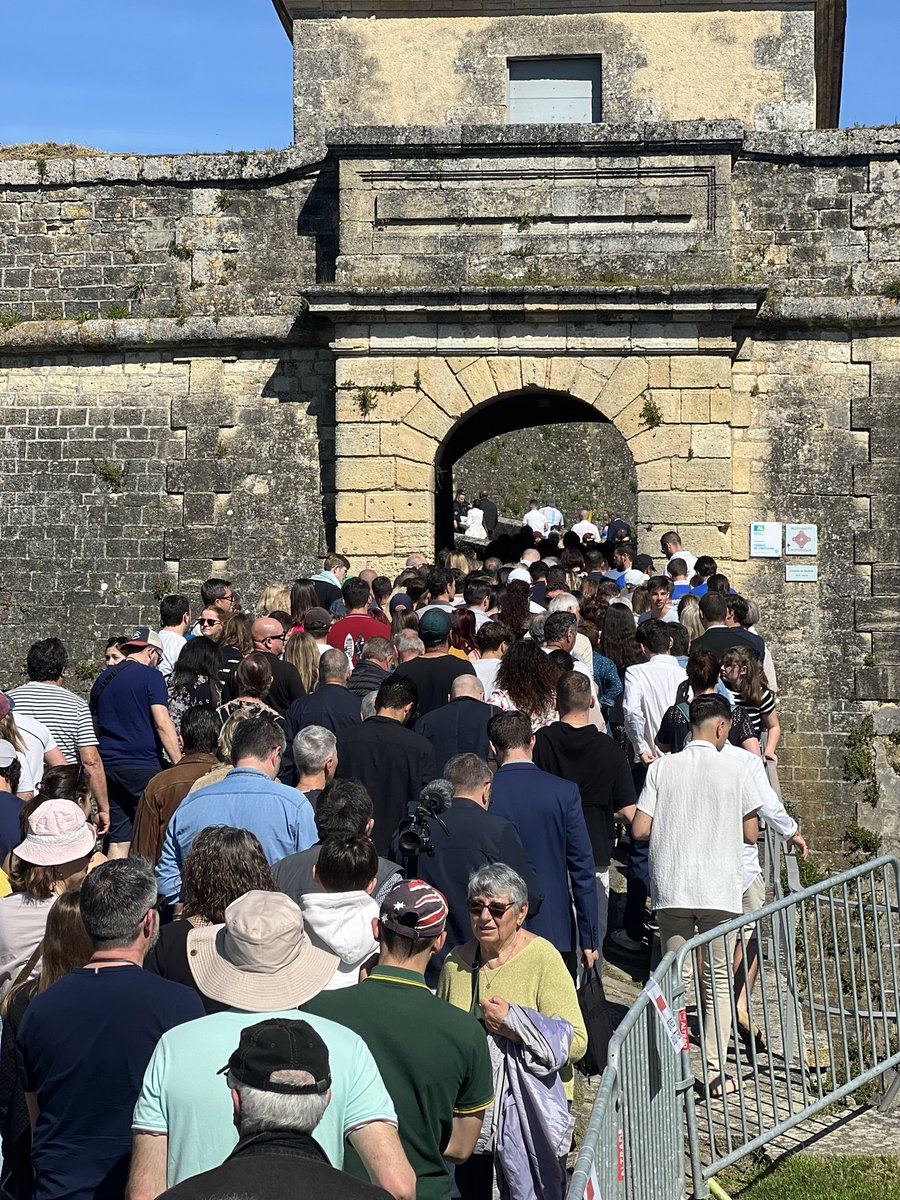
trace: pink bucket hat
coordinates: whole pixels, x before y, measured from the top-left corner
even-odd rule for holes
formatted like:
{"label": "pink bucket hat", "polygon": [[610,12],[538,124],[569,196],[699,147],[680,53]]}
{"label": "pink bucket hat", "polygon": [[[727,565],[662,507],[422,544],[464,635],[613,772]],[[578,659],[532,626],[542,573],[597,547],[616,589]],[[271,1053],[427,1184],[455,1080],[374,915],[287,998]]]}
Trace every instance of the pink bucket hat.
{"label": "pink bucket hat", "polygon": [[91,853],[94,849],[96,841],[96,831],[88,822],[82,809],[73,801],[64,799],[51,799],[40,804],[32,813],[28,822],[28,832],[24,841],[13,849],[13,853],[25,862],[41,866],[54,866],[74,861]]}

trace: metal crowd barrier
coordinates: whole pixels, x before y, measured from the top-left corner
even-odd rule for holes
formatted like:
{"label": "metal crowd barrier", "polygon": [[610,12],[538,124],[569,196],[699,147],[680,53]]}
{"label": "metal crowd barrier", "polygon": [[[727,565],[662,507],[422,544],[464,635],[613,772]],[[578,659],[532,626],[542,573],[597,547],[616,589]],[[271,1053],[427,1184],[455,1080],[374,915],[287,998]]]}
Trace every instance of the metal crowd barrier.
{"label": "metal crowd barrier", "polygon": [[[708,1197],[710,1179],[719,1171],[821,1113],[828,1106],[900,1067],[900,861],[888,855],[804,889],[791,877],[777,839],[767,839],[765,870],[776,898],[760,910],[695,937],[663,960],[650,982],[659,988],[656,998],[645,988],[610,1042],[609,1063],[582,1142],[567,1197],[594,1200],[682,1200],[690,1178],[694,1197]],[[760,950],[758,982],[746,1000],[747,1028],[741,1032],[735,985],[756,949]],[[714,1047],[727,1082],[721,1095],[707,1087],[706,1052]],[[704,1007],[704,959],[708,956],[710,1001],[721,983],[721,1002]],[[888,1108],[900,1088],[900,1074],[893,1075],[880,1103]]]}

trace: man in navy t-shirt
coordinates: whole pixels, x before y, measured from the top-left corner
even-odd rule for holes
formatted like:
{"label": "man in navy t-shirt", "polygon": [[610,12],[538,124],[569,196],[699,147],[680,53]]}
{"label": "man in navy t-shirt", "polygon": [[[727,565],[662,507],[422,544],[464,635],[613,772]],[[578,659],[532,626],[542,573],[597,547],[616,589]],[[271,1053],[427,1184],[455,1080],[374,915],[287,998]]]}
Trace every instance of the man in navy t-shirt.
{"label": "man in navy t-shirt", "polygon": [[126,659],[102,672],[92,687],[89,703],[97,733],[108,784],[110,814],[109,845],[110,858],[127,856],[137,803],[148,782],[166,765],[162,753],[163,749],[173,764],[179,761],[181,754],[178,737],[168,711],[168,694],[165,681],[158,669],[164,651],[158,633],[141,626],[121,648]]}
{"label": "man in navy t-shirt", "polygon": [[180,1024],[204,1016],[203,1004],[194,990],[142,970],[143,959],[158,936],[157,890],[153,871],[142,859],[132,858],[105,862],[86,878],[81,889],[81,916],[95,951],[86,966],[72,971],[30,1002],[17,1037],[18,1066],[33,1127],[32,1163],[36,1174],[33,1200],[120,1200],[125,1194],[132,1147],[131,1120],[146,1068],[161,1034]]}

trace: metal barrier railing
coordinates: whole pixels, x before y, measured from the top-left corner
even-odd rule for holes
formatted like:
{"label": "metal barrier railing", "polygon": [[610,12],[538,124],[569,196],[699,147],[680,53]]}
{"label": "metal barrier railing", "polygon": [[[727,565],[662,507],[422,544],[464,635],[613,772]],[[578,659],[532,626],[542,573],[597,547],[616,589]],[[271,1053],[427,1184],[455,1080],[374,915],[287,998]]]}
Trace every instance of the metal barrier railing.
{"label": "metal barrier railing", "polygon": [[[671,1118],[682,1111],[680,1067],[668,1037],[660,1023],[651,993],[644,989],[629,1010],[610,1041],[607,1066],[582,1141],[568,1195],[581,1197],[591,1179],[604,1200],[680,1200],[684,1193],[684,1144],[681,1120]],[[675,956],[670,953],[652,976],[668,1002],[676,987]]]}
{"label": "metal barrier railing", "polygon": [[[608,1066],[584,1136],[568,1194],[570,1200],[584,1195],[592,1176],[605,1200],[680,1200],[689,1172],[695,1197],[707,1197],[709,1180],[720,1170],[813,1117],[831,1104],[900,1066],[900,861],[887,855],[805,889],[788,876],[788,865],[776,839],[767,838],[764,872],[777,898],[753,915],[739,917],[683,944],[675,955],[666,955],[651,980],[691,1038],[670,1040],[650,992],[643,990],[611,1040]],[[741,988],[755,942],[764,955],[757,988]],[[886,1108],[900,1088],[898,1073],[881,1101]],[[686,974],[692,976],[695,1005],[692,1011]],[[708,1076],[721,1075],[721,1088],[710,1088]]]}

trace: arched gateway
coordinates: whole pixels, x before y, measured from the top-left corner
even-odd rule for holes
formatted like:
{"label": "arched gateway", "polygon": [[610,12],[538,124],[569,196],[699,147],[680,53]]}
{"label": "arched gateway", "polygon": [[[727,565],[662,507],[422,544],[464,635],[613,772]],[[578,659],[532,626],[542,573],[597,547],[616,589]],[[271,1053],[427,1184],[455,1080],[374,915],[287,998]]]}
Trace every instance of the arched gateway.
{"label": "arched gateway", "polygon": [[[613,424],[626,441],[636,467],[639,528],[646,532],[677,524],[687,544],[701,545],[726,565],[747,551],[732,541],[734,492],[743,491],[741,473],[749,467],[732,455],[732,430],[747,426],[745,411],[732,394],[732,362],[740,342],[739,323],[756,315],[758,292],[737,286],[663,289],[601,289],[567,294],[558,289],[528,296],[527,313],[519,292],[458,294],[429,315],[427,298],[398,293],[393,302],[382,293],[367,302],[358,292],[347,298],[331,289],[309,297],[313,311],[331,316],[335,330],[336,388],[335,545],[348,555],[364,553],[373,566],[396,572],[410,552],[441,541],[446,531],[435,508],[436,467],[445,467],[470,446],[468,429],[485,436],[532,424],[540,401],[547,421],[585,419],[587,411]],[[499,413],[491,429],[481,414]]]}

